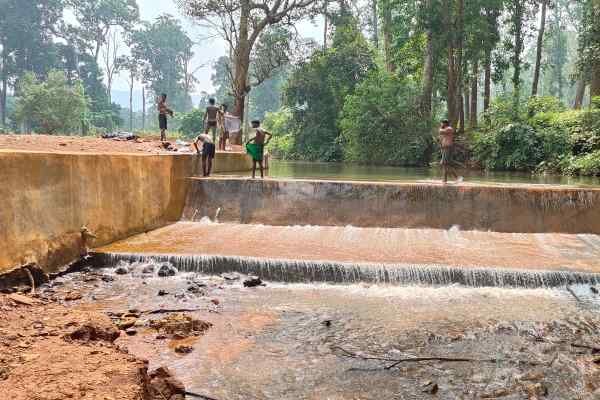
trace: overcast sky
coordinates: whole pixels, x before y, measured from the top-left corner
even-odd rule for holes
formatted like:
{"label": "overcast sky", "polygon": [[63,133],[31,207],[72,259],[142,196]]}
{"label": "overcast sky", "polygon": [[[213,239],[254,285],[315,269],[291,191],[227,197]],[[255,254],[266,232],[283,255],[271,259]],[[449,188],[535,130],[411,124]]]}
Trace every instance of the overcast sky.
{"label": "overcast sky", "polygon": [[[181,14],[173,0],[138,0],[142,20],[150,21],[162,14],[167,13],[172,15],[181,20],[182,24],[190,37],[197,44],[194,48],[195,58],[193,61],[193,68],[206,64],[195,74],[199,81],[196,88],[195,92],[199,93],[203,91],[211,92],[213,88],[210,79],[212,72],[212,66],[215,61],[226,52],[226,45],[219,39],[205,39],[210,33],[197,26],[189,19]],[[298,29],[301,35],[307,37],[319,38],[321,28],[309,22],[304,22],[298,25]],[[125,72],[114,83],[113,88],[117,90],[128,90],[128,86]]]}

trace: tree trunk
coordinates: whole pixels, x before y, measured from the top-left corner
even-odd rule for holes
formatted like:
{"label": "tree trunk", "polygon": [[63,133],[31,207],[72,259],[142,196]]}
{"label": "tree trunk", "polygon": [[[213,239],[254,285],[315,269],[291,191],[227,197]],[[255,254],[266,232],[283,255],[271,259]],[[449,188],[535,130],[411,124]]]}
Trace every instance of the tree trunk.
{"label": "tree trunk", "polygon": [[540,23],[537,41],[537,46],[536,61],[533,80],[532,89],[532,96],[537,96],[540,76],[541,67],[541,63],[543,44],[546,21],[547,5],[547,0],[542,0],[542,7]]}
{"label": "tree trunk", "polygon": [[[446,25],[452,30],[451,35],[451,39],[448,46],[448,91],[447,95],[448,111],[448,118],[453,127],[457,127],[464,117],[464,113],[462,109],[462,65],[463,27],[464,5],[464,0],[457,0],[457,14],[454,20],[451,19]],[[464,129],[464,121],[461,122],[460,129]],[[451,9],[450,5],[447,9]]]}
{"label": "tree trunk", "polygon": [[375,48],[379,48],[379,38],[378,13],[377,0],[371,0],[372,13],[372,17],[373,39],[373,43]]}
{"label": "tree trunk", "polygon": [[391,73],[395,71],[395,66],[392,60],[392,19],[391,10],[388,3],[386,4],[383,10],[383,26],[384,44],[384,48],[385,62],[387,71]]}
{"label": "tree trunk", "polygon": [[470,121],[470,129],[474,129],[477,128],[478,122],[478,118],[479,84],[479,61],[475,60],[473,64],[473,71],[471,83]]}
{"label": "tree trunk", "polygon": [[600,63],[597,63],[597,64],[592,72],[592,79],[590,93],[591,98],[597,97],[600,96]]}
{"label": "tree trunk", "polygon": [[466,121],[470,121],[471,117],[470,116],[470,105],[471,101],[470,94],[470,87],[469,82],[465,82],[463,90],[464,112],[464,122],[463,120],[464,125],[462,126],[466,126]]}
{"label": "tree trunk", "polygon": [[484,70],[485,68],[484,77],[484,111],[487,111],[489,109],[491,101],[491,52],[492,51],[488,50],[486,56]]}
{"label": "tree trunk", "polygon": [[458,97],[459,116],[459,120],[457,132],[459,134],[463,134],[465,131],[465,109],[464,104],[465,104],[463,92],[461,91]]}
{"label": "tree trunk", "polygon": [[328,18],[328,0],[325,0],[324,7],[324,21],[323,42],[323,50],[326,50],[327,46],[328,26],[329,19]]}
{"label": "tree trunk", "polygon": [[578,79],[576,83],[576,93],[574,105],[574,109],[578,110],[582,108],[586,87],[586,82],[582,79]]}
{"label": "tree trunk", "polygon": [[8,59],[7,48],[6,44],[3,44],[2,51],[2,75],[1,73],[2,86],[0,90],[0,124],[3,128],[6,124],[7,114],[6,106],[7,108],[7,98],[8,78],[7,67]]}
{"label": "tree trunk", "polygon": [[515,102],[518,102],[520,95],[522,62],[521,58],[524,45],[523,33],[524,3],[525,0],[515,0],[515,8],[513,18],[512,16],[514,27],[514,47],[512,59],[513,68],[514,70],[512,79]]}
{"label": "tree trunk", "polygon": [[[424,59],[422,92],[421,97],[421,114],[428,119],[431,119],[432,107],[433,86],[434,74],[434,64],[433,59],[434,55],[433,40],[433,34],[431,28],[428,23],[428,27],[426,31],[426,45]],[[426,5],[428,11],[432,0],[427,0]]]}
{"label": "tree trunk", "polygon": [[129,95],[129,99],[130,113],[129,111],[130,119],[130,132],[133,133],[133,96],[134,80],[133,76],[130,77],[130,81],[129,90],[130,88]]}
{"label": "tree trunk", "polygon": [[142,87],[142,102],[143,100],[142,109],[142,131],[146,130],[145,129],[146,117],[146,102],[145,87]]}

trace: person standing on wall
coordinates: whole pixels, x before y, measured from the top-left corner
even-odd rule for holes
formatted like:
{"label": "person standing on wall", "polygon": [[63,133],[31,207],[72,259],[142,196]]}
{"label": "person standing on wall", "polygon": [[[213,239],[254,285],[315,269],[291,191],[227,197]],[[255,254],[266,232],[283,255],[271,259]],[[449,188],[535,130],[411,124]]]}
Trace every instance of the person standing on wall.
{"label": "person standing on wall", "polygon": [[253,166],[252,177],[254,180],[256,173],[256,168],[258,163],[260,168],[261,178],[264,178],[264,167],[263,163],[264,155],[264,146],[268,145],[272,137],[272,134],[260,128],[260,121],[255,120],[251,122],[253,130],[255,131],[255,137],[247,141],[246,146],[247,151],[251,156],[253,160]]}
{"label": "person standing on wall", "polygon": [[[202,159],[203,177],[209,177],[211,173],[213,160],[216,152],[215,145],[210,136],[206,134],[200,134],[197,138],[193,144],[195,148],[198,155],[201,155]],[[202,150],[199,149],[199,143],[202,143]]]}
{"label": "person standing on wall", "polygon": [[208,134],[212,130],[212,142],[214,143],[218,142],[216,137],[217,133],[218,122],[220,118],[221,110],[216,106],[216,102],[214,98],[209,98],[209,104],[206,109],[203,122],[205,129],[204,134]]}
{"label": "person standing on wall", "polygon": [[462,182],[463,178],[458,176],[455,167],[455,163],[453,159],[454,139],[455,131],[448,120],[443,120],[439,130],[441,149],[441,164],[443,171],[443,182],[447,183],[449,174],[453,176],[458,182]]}
{"label": "person standing on wall", "polygon": [[161,141],[166,141],[166,132],[168,128],[168,124],[167,117],[169,114],[172,118],[174,114],[172,110],[168,107],[167,102],[167,94],[163,94],[159,97],[158,104],[159,128],[161,132]]}
{"label": "person standing on wall", "polygon": [[219,140],[219,151],[226,151],[227,141],[229,138],[229,132],[228,125],[226,119],[227,112],[228,106],[222,103],[219,115],[219,127],[221,134]]}

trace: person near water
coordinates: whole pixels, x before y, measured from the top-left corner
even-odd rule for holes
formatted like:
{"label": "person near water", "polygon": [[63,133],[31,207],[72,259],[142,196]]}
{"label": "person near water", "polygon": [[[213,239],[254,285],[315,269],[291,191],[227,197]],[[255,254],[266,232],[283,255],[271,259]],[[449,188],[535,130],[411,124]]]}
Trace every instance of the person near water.
{"label": "person near water", "polygon": [[161,132],[161,141],[166,141],[166,132],[168,128],[168,124],[167,117],[169,114],[173,118],[174,112],[168,107],[167,100],[167,94],[163,94],[159,97],[158,106],[159,124],[159,128]]}
{"label": "person near water", "polygon": [[214,98],[209,98],[209,104],[206,109],[203,122],[205,127],[204,134],[208,134],[212,130],[212,140],[213,144],[217,142],[217,137],[216,139],[218,123],[220,118],[221,110],[216,106],[216,102]]}
{"label": "person near water", "polygon": [[228,106],[222,103],[219,115],[219,129],[221,130],[221,134],[219,140],[219,150],[224,151],[226,150],[227,141],[229,138],[229,125],[226,120]]}
{"label": "person near water", "polygon": [[[202,159],[203,176],[206,177],[210,176],[212,169],[212,165],[214,157],[216,152],[215,145],[211,138],[208,134],[200,134],[197,138],[193,144],[195,148],[198,155],[201,155]],[[200,150],[199,143],[202,143],[202,150]]]}
{"label": "person near water", "polygon": [[439,130],[441,149],[441,163],[443,171],[443,182],[447,183],[448,179],[448,175],[452,175],[458,182],[462,181],[462,177],[459,177],[455,169],[453,157],[455,131],[448,120],[443,120]]}
{"label": "person near water", "polygon": [[264,168],[263,164],[264,152],[264,148],[270,141],[272,137],[272,134],[260,128],[260,121],[256,120],[251,122],[253,128],[256,136],[247,141],[246,146],[247,151],[252,156],[253,162],[253,166],[252,177],[254,180],[256,173],[256,168],[258,163],[260,168],[261,178],[264,178]]}

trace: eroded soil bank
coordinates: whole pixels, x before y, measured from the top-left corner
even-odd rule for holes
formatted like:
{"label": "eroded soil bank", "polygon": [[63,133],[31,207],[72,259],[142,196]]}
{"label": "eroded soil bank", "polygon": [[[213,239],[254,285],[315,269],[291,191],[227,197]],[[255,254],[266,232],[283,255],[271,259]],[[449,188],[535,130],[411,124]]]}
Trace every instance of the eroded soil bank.
{"label": "eroded soil bank", "polygon": [[[211,276],[176,273],[166,265],[151,264],[126,264],[66,276],[39,290],[43,298],[53,302],[21,318],[20,306],[12,304],[5,321],[26,336],[12,339],[8,346],[23,365],[11,369],[0,388],[69,387],[74,398],[125,399],[106,389],[104,398],[78,394],[79,387],[110,387],[113,378],[134,389],[139,363],[124,352],[149,360],[150,367],[167,366],[189,391],[218,400],[231,399],[467,399],[495,398],[510,399],[594,399],[600,397],[600,351],[597,332],[600,324],[597,289],[587,286],[550,290],[527,290],[494,288],[426,287],[288,285],[266,282],[266,286],[246,287],[258,283],[238,275]],[[59,335],[38,337],[33,324],[39,319],[49,331],[68,324],[70,319],[91,314],[109,317],[122,331],[114,347],[102,342],[79,345],[80,360],[57,362],[49,357],[68,357],[67,349],[33,356],[42,345],[74,346]],[[62,375],[68,377],[66,386],[53,383]],[[101,368],[118,368],[108,373]],[[19,348],[22,341],[30,350]]]}

